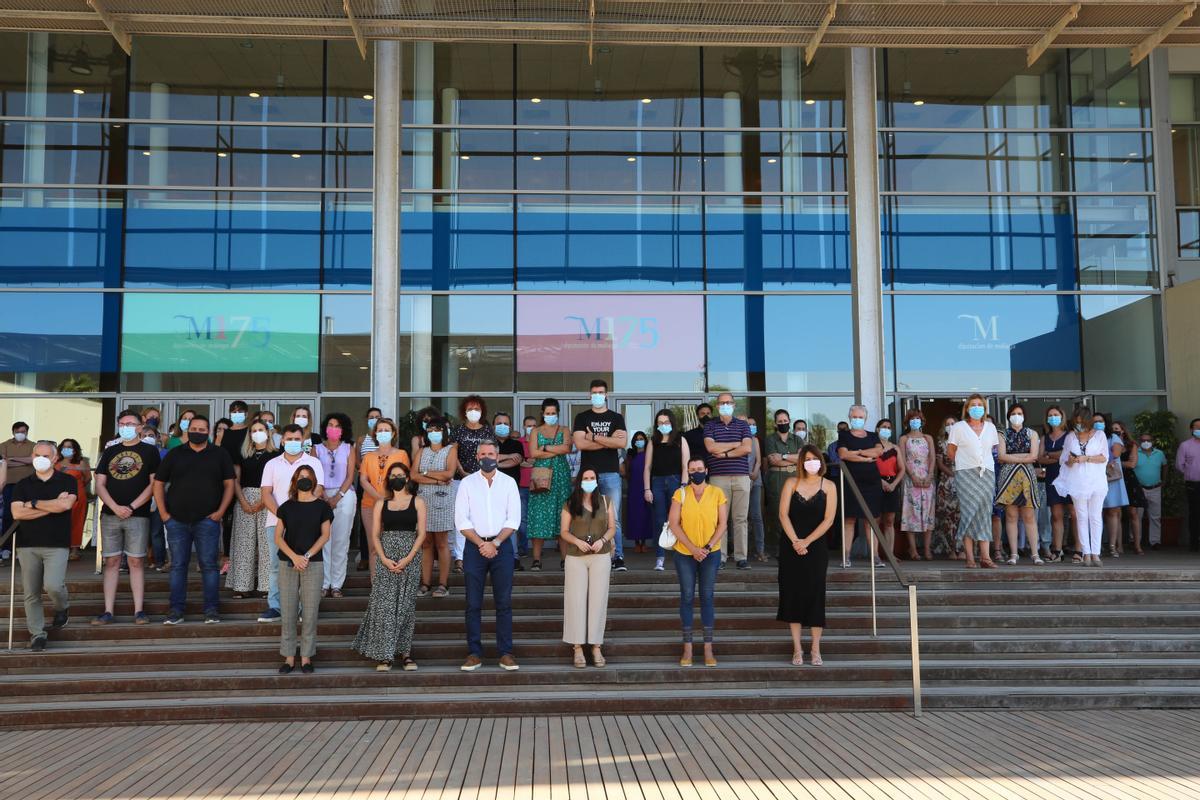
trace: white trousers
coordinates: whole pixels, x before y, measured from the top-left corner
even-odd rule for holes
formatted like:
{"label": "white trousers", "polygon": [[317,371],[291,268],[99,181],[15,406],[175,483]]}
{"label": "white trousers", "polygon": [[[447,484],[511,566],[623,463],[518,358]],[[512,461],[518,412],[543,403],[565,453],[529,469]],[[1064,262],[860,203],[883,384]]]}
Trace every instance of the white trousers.
{"label": "white trousers", "polygon": [[1099,556],[1104,532],[1102,515],[1106,492],[1099,492],[1088,496],[1072,495],[1071,499],[1073,504],[1075,522],[1079,535],[1084,556]]}
{"label": "white trousers", "polygon": [[342,589],[346,576],[349,545],[356,508],[356,496],[354,491],[350,490],[342,498],[334,509],[334,518],[331,524],[331,537],[322,550],[324,569],[322,589]]}
{"label": "white trousers", "polygon": [[[1152,545],[1161,544],[1161,521],[1162,499],[1162,486],[1150,489],[1144,489],[1147,506],[1146,510],[1149,520],[1148,542]],[[1140,509],[1134,509],[1134,513],[1140,513]]]}

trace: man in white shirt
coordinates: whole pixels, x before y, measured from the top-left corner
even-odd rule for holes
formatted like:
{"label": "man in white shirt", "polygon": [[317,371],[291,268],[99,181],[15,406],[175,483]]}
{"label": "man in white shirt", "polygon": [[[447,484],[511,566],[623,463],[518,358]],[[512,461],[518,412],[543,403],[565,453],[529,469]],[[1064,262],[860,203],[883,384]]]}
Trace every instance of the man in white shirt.
{"label": "man in white shirt", "polygon": [[460,669],[472,672],[482,666],[481,614],[486,577],[491,576],[496,616],[496,633],[500,667],[511,672],[519,668],[512,656],[512,610],[511,597],[514,569],[512,536],[521,523],[521,507],[518,483],[498,470],[499,448],[493,440],[479,443],[477,453],[480,469],[460,481],[455,501],[456,527],[464,537],[463,567],[466,592],[466,625],[469,656]]}
{"label": "man in white shirt", "polygon": [[[268,512],[265,535],[269,541],[274,541],[277,520],[276,513],[281,505],[288,500],[293,475],[302,465],[312,468],[316,476],[316,487],[314,493],[318,498],[324,495],[324,472],[319,459],[303,452],[304,430],[295,424],[290,424],[283,429],[281,442],[283,453],[267,462],[264,468],[261,486],[262,501]],[[268,607],[258,618],[259,623],[281,622],[278,581],[279,564],[277,548],[271,547],[271,568],[269,580]]]}

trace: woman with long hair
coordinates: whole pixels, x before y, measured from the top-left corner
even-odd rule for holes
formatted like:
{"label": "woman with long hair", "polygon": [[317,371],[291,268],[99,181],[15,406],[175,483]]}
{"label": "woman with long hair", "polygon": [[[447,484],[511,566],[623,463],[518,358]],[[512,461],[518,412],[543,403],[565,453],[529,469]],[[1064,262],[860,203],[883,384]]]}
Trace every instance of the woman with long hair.
{"label": "woman with long hair", "polygon": [[909,557],[913,560],[921,560],[922,556],[918,551],[917,535],[921,536],[922,549],[924,560],[932,560],[932,535],[935,525],[935,513],[937,470],[936,445],[932,436],[925,432],[925,418],[920,408],[912,408],[904,416],[904,430],[899,440],[899,446],[905,465],[905,475],[903,483],[903,501],[901,517],[901,530],[907,534]]}
{"label": "woman with long hair", "polygon": [[260,594],[265,597],[269,589],[272,543],[265,533],[267,515],[261,491],[263,473],[267,462],[279,454],[266,422],[257,420],[250,425],[234,466],[236,479],[234,483],[235,497],[230,557],[232,566],[227,574],[226,587],[234,592],[235,597]]}
{"label": "woman with long hair", "polygon": [[960,513],[954,471],[954,460],[948,456],[949,435],[958,418],[951,416],[944,420],[937,437],[937,471],[939,478],[936,491],[934,532],[931,550],[936,556],[945,555],[957,561],[963,558],[962,548],[956,539]]}
{"label": "woman with long hair", "polygon": [[[689,446],[673,412],[667,407],[656,413],[653,432],[649,440],[643,471],[644,500],[651,505],[652,522],[651,534],[657,536],[667,520],[672,496],[686,480],[686,465],[690,457]],[[664,568],[665,552],[655,541],[656,559],[654,569],[661,572]]]}
{"label": "woman with long hair", "polygon": [[813,666],[823,666],[819,643],[826,623],[826,578],[829,558],[826,534],[833,528],[837,512],[837,488],[826,477],[826,465],[820,449],[809,443],[800,452],[802,468],[798,474],[785,482],[776,513],[786,538],[780,540],[778,551],[778,571],[779,599],[777,620],[789,624],[793,645],[792,665],[803,665],[802,630],[806,624],[811,630],[811,662]]}
{"label": "woman with long hair", "polygon": [[[1049,507],[1051,523],[1051,549],[1046,559],[1047,563],[1059,563],[1064,557],[1065,510],[1069,500],[1059,493],[1054,484],[1060,473],[1060,459],[1066,439],[1068,428],[1066,417],[1061,407],[1053,405],[1046,409],[1044,432],[1038,462],[1045,470],[1045,485],[1046,501]],[[1075,535],[1075,558],[1077,562],[1082,561],[1078,539],[1078,531]]]}
{"label": "woman with long hair", "polygon": [[[995,463],[992,450],[999,445],[998,433],[992,422],[986,420],[986,399],[978,393],[969,396],[963,408],[963,419],[953,426],[948,438],[947,455],[954,462],[955,478],[960,514],[956,541],[962,541],[967,568],[996,568],[989,551],[992,538],[992,515],[995,493]],[[978,543],[978,563],[976,559],[976,543]]]}
{"label": "woman with long hair", "polygon": [[555,398],[545,398],[541,405],[541,424],[534,428],[527,443],[527,451],[534,462],[531,480],[527,530],[532,544],[532,556],[531,571],[540,571],[544,542],[558,538],[561,532],[560,517],[561,510],[571,492],[572,480],[566,457],[572,446],[568,429],[559,424],[559,403]]}
{"label": "woman with long hair", "polygon": [[[1141,546],[1142,532],[1142,515],[1147,505],[1145,493],[1134,471],[1138,464],[1139,456],[1138,447],[1124,422],[1115,420],[1112,427],[1113,437],[1120,439],[1124,450],[1124,456],[1121,461],[1123,477],[1127,496],[1131,538],[1134,552],[1139,555],[1144,554]],[[1121,532],[1121,519],[1117,518],[1115,544],[1117,554],[1124,552],[1124,544]]]}
{"label": "woman with long hair", "polygon": [[1091,410],[1081,405],[1076,408],[1072,416],[1072,431],[1067,434],[1060,459],[1061,470],[1053,486],[1062,496],[1070,498],[1073,505],[1075,524],[1082,550],[1082,565],[1101,566],[1100,551],[1103,534],[1103,506],[1108,493],[1106,466],[1111,457],[1107,439],[1103,431],[1095,428]]}
{"label": "woman with long hair", "polygon": [[448,423],[442,416],[436,416],[425,422],[421,436],[422,445],[416,452],[416,469],[410,477],[411,482],[419,488],[419,495],[424,503],[426,511],[425,528],[428,534],[423,540],[424,553],[421,565],[421,579],[416,596],[421,597],[430,594],[435,556],[438,564],[438,582],[432,589],[432,596],[439,599],[447,596],[451,563],[450,532],[455,529],[454,518],[455,493],[452,481],[457,469],[457,445],[448,441]]}
{"label": "woman with long hair", "polygon": [[604,667],[606,662],[601,649],[605,632],[611,568],[611,554],[615,532],[615,510],[609,500],[598,492],[598,473],[591,467],[581,470],[560,517],[560,541],[564,556],[564,641],[573,646],[573,662],[576,669],[588,666],[582,647],[591,644],[594,667]]}
{"label": "woman with long hair", "polygon": [[281,626],[281,642],[280,653],[285,659],[278,672],[286,675],[294,670],[297,650],[297,622],[302,612],[299,648],[302,672],[308,674],[314,671],[312,659],[316,651],[316,638],[323,577],[322,549],[329,538],[334,513],[329,505],[316,496],[317,482],[315,470],[311,466],[302,465],[293,474],[288,494],[289,499],[279,506],[275,531],[275,545],[278,549]]}
{"label": "woman with long hair", "polygon": [[80,558],[79,550],[82,545],[82,539],[87,513],[92,474],[89,460],[83,456],[81,447],[76,439],[66,438],[58,444],[59,458],[57,469],[76,480],[77,488],[76,501],[71,511],[71,533],[68,559],[74,561]]}
{"label": "woman with long hair", "polygon": [[1018,520],[1023,521],[1027,540],[1034,564],[1041,566],[1044,562],[1039,553],[1039,534],[1037,515],[1040,506],[1036,488],[1037,480],[1034,467],[1038,458],[1040,441],[1036,432],[1025,424],[1025,408],[1018,402],[1009,408],[1009,424],[998,444],[999,473],[995,504],[1003,508],[1009,548],[1008,565],[1017,565],[1019,558],[1019,539]]}
{"label": "woman with long hair", "polygon": [[325,548],[323,590],[327,596],[338,598],[343,596],[342,588],[346,577],[351,535],[357,507],[355,484],[358,460],[350,417],[342,413],[334,412],[325,415],[321,428],[324,434],[320,442],[314,445],[313,450],[323,468],[325,483],[323,498],[335,512],[330,539]]}

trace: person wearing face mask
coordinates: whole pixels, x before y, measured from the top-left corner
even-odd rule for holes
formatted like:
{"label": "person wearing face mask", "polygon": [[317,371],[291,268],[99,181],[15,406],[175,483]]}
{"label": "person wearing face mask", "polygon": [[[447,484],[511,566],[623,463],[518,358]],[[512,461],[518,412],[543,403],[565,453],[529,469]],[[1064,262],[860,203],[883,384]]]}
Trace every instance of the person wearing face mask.
{"label": "person wearing face mask", "polygon": [[321,435],[311,427],[313,423],[313,416],[308,406],[301,406],[294,409],[292,413],[292,423],[301,428],[303,451],[307,454],[311,453],[313,446],[321,441]]}
{"label": "person wearing face mask", "polygon": [[[879,520],[883,509],[883,492],[881,476],[876,462],[883,453],[884,449],[877,434],[867,430],[866,424],[868,411],[864,405],[854,404],[848,411],[848,429],[840,432],[836,443],[839,460],[856,484],[865,504],[860,504],[850,489],[846,490],[847,497],[843,500],[845,518],[842,568],[851,567],[850,555],[854,540],[857,521],[861,518],[866,526],[868,517]],[[871,553],[870,557],[874,558],[877,566],[882,565],[876,553]]]}
{"label": "person wearing face mask", "polygon": [[1108,442],[1103,431],[1094,428],[1092,412],[1085,406],[1077,406],[1071,418],[1073,430],[1067,434],[1060,460],[1060,473],[1053,486],[1062,496],[1070,498],[1082,551],[1082,565],[1101,566],[1100,551],[1102,540],[1102,510],[1107,491],[1106,466],[1110,458]]}
{"label": "person wearing face mask", "polygon": [[82,454],[82,450],[77,440],[68,438],[59,442],[59,459],[56,468],[77,482],[76,503],[72,511],[72,530],[69,562],[80,559],[79,549],[82,544],[83,533],[87,515],[92,477],[90,461]]}
{"label": "person wearing face mask", "polygon": [[[1045,471],[1044,479],[1046,500],[1050,510],[1051,538],[1050,550],[1045,559],[1048,563],[1058,563],[1064,559],[1063,547],[1065,527],[1065,509],[1069,501],[1058,492],[1054,485],[1060,471],[1060,460],[1067,434],[1067,427],[1064,414],[1059,406],[1050,406],[1046,411],[1046,421],[1038,461]],[[1078,532],[1076,531],[1075,558],[1081,561],[1082,557],[1079,551]]]}
{"label": "person wearing face mask", "polygon": [[254,421],[260,421],[266,426],[275,449],[279,449],[282,437],[276,427],[276,421],[275,414],[268,410],[260,410],[256,416]]}
{"label": "person wearing face mask", "polygon": [[584,644],[591,644],[594,667],[604,667],[606,662],[601,649],[604,639],[611,572],[608,555],[615,535],[615,511],[609,500],[598,492],[598,474],[594,468],[581,469],[571,495],[561,511],[560,524],[560,540],[565,559],[564,592],[564,624],[563,641],[573,646],[573,663],[576,668],[586,668],[587,662],[583,649]]}
{"label": "person wearing face mask", "polygon": [[[960,514],[956,540],[963,543],[967,568],[996,568],[989,551],[992,539],[992,514],[995,495],[995,463],[992,451],[999,446],[999,437],[994,425],[986,419],[986,401],[980,394],[972,394],[964,404],[962,421],[955,423],[948,436],[947,455],[953,463]],[[976,563],[975,543],[979,544],[979,559]]]}
{"label": "person wearing face mask", "polygon": [[[893,441],[894,430],[892,420],[882,419],[876,424],[876,432],[883,450],[876,462],[882,490],[882,502],[880,520],[880,525],[883,538],[880,547],[890,553],[895,553],[895,531],[897,515],[901,514],[903,509],[903,483],[908,471],[902,452]],[[882,566],[882,562],[875,553],[876,566]]]}
{"label": "person wearing face mask", "polygon": [[[1140,456],[1139,449],[1124,422],[1115,420],[1112,427],[1114,437],[1119,438],[1125,451],[1121,463],[1128,504],[1130,539],[1134,552],[1139,555],[1143,555],[1142,542],[1142,516],[1147,504],[1145,495],[1135,475],[1135,470]],[[1116,536],[1117,552],[1124,553],[1124,540],[1120,529],[1121,520],[1118,516]]]}
{"label": "person wearing face mask", "polygon": [[[673,411],[665,407],[655,416],[655,430],[648,443],[646,460],[643,469],[644,500],[651,504],[652,518],[651,532],[656,535],[667,521],[671,499],[678,488],[686,482],[687,464],[690,457],[690,449],[686,438],[678,426]],[[656,554],[654,571],[663,571],[666,553],[655,540]]]}
{"label": "person wearing face mask", "polygon": [[[17,483],[33,474],[32,461],[32,454],[34,443],[28,436],[29,427],[26,423],[18,421],[12,425],[12,437],[0,444],[0,456],[3,460],[7,470],[6,479],[3,490],[3,528],[0,532],[0,540],[12,526],[14,519],[11,513],[12,496]],[[11,556],[11,552],[6,548],[0,553],[0,561],[6,563]]]}
{"label": "person wearing face mask", "polygon": [[[478,470],[479,466],[476,451],[480,442],[494,439],[495,434],[487,420],[487,406],[483,398],[477,395],[469,395],[460,403],[459,416],[464,422],[452,430],[451,435],[457,444],[458,474],[455,483],[456,487],[461,478]],[[451,538],[452,554],[455,560],[454,571],[460,573],[463,569],[464,538],[456,531]]]}
{"label": "person wearing face mask", "polygon": [[904,416],[904,432],[898,441],[905,467],[902,496],[901,530],[907,533],[909,556],[912,560],[923,560],[917,545],[917,535],[922,536],[924,560],[932,560],[932,535],[935,525],[935,500],[937,476],[936,445],[932,436],[925,432],[925,417],[920,408],[911,408]]}
{"label": "person wearing face mask", "polygon": [[734,416],[735,403],[732,394],[725,392],[717,397],[717,419],[709,421],[705,429],[705,443],[709,481],[723,492],[729,503],[729,525],[732,531],[733,556],[737,569],[749,569],[748,554],[748,525],[751,486],[751,460],[754,449],[752,436],[747,422]]}
{"label": "person wearing face mask", "polygon": [[276,560],[281,564],[278,578],[281,618],[281,636],[280,653],[285,660],[278,670],[281,675],[294,671],[297,649],[297,620],[303,612],[299,645],[302,672],[309,675],[315,671],[312,659],[316,651],[316,635],[321,599],[323,548],[330,538],[334,511],[316,492],[321,488],[316,473],[309,465],[295,469],[288,486],[287,499],[276,509],[273,542],[276,548]]}
{"label": "person wearing face mask", "polygon": [[651,504],[645,500],[646,490],[650,488],[644,478],[650,459],[647,451],[649,439],[643,431],[636,431],[633,436],[631,446],[625,455],[625,466],[628,477],[628,490],[625,508],[624,535],[635,543],[635,553],[647,553],[647,542],[654,534],[652,527],[653,514]]}
{"label": "person wearing face mask", "polygon": [[[359,556],[356,565],[356,572],[368,571],[370,558],[369,541],[363,519],[362,508],[362,492],[357,492],[355,503],[355,516],[353,528],[357,535]],[[364,457],[375,450],[377,446],[373,437],[374,428],[378,421],[383,415],[381,410],[377,407],[370,407],[366,414],[366,432],[361,435],[356,445],[356,453],[360,464]],[[409,463],[416,463],[415,459]]]}
{"label": "person wearing face mask", "polygon": [[[787,409],[778,409],[773,416],[774,427],[765,438],[763,446],[766,473],[764,486],[767,510],[766,527],[772,541],[780,544],[782,529],[777,511],[784,484],[796,475],[800,459],[799,454],[807,439],[807,424],[804,424],[804,441],[795,432]],[[797,420],[795,425],[800,425],[804,420]]]}
{"label": "person wearing face mask", "polygon": [[69,618],[69,600],[66,582],[66,573],[70,536],[70,514],[76,500],[76,484],[72,478],[55,469],[59,454],[53,442],[39,442],[29,450],[32,473],[18,481],[13,488],[11,508],[14,519],[21,523],[16,535],[17,557],[20,562],[26,625],[30,635],[30,649],[37,652],[45,649],[47,638],[41,594],[44,588],[55,609],[50,629],[57,630],[67,625]]}
{"label": "person wearing face mask", "polygon": [[[591,407],[576,416],[573,427],[573,442],[580,455],[580,471],[587,468],[595,469],[598,474],[600,491],[616,509],[621,507],[622,485],[619,462],[619,452],[628,446],[628,436],[626,422],[623,415],[608,408],[607,404],[608,390],[607,382],[601,379],[593,379],[590,384]],[[626,570],[623,554],[623,532],[620,518],[618,514],[612,561],[612,569],[621,572]]]}
{"label": "person wearing face mask", "polygon": [[750,476],[751,484],[748,514],[748,538],[751,545],[748,555],[757,561],[765,563],[768,559],[766,553],[765,529],[762,510],[763,496],[763,462],[762,449],[758,436],[758,427],[755,418],[744,415],[740,417],[746,421],[751,431],[752,452],[749,457],[751,466]]}
{"label": "person wearing face mask", "polygon": [[357,503],[355,486],[358,463],[351,420],[347,415],[336,412],[326,415],[322,423],[323,437],[313,450],[324,470],[324,498],[334,513],[330,537],[323,552],[323,591],[326,597],[343,598],[342,589],[346,576],[351,534]]}
{"label": "person wearing face mask", "polygon": [[[249,429],[248,418],[249,405],[244,401],[236,400],[230,403],[228,420],[218,421],[217,432],[213,440],[215,445],[226,450],[236,465]],[[222,523],[223,532],[224,557],[222,567],[222,574],[227,574],[230,568],[230,554],[232,546],[233,512],[237,504],[233,503]],[[221,422],[228,422],[223,427]]]}
{"label": "person wearing face mask", "polygon": [[1200,418],[1191,419],[1189,427],[1190,436],[1178,445],[1175,461],[1175,467],[1181,474],[1184,480],[1188,509],[1188,527],[1189,551],[1194,552],[1200,551]]}
{"label": "person wearing face mask", "polygon": [[414,483],[425,506],[425,526],[428,536],[423,538],[424,552],[420,569],[421,578],[416,595],[423,598],[430,593],[435,556],[438,568],[438,583],[432,588],[432,596],[439,599],[447,596],[451,563],[449,536],[454,527],[454,488],[452,482],[457,469],[457,444],[446,442],[447,420],[438,416],[429,420],[423,434],[424,445],[417,451],[415,463],[417,467],[409,479]]}
{"label": "person wearing face mask", "polygon": [[426,406],[418,411],[416,415],[420,428],[411,438],[409,451],[411,458],[410,464],[420,464],[416,452],[427,444],[424,434],[433,420],[444,417],[441,411],[433,406]]}
{"label": "person wearing face mask", "polygon": [[150,426],[156,432],[160,430],[161,412],[157,407],[149,406],[141,409],[140,416],[139,414],[141,424]]}
{"label": "person wearing face mask", "polygon": [[712,418],[713,410],[711,405],[705,401],[696,406],[697,426],[683,433],[691,454],[704,455],[707,451],[704,445],[704,428]]}
{"label": "person wearing face mask", "polygon": [[[424,554],[429,509],[422,497],[418,496],[418,486],[403,463],[394,463],[387,471],[385,495],[373,508],[372,539],[371,543],[375,567],[369,603],[352,646],[355,651],[376,662],[378,671],[389,671],[398,655],[402,670],[413,671],[418,668],[411,655],[418,584],[426,569]],[[434,421],[444,424],[444,420],[437,416],[426,430],[432,431]]]}
{"label": "person wearing face mask", "polygon": [[960,561],[963,557],[961,542],[957,541],[957,535],[960,513],[955,478],[954,459],[949,456],[949,437],[953,427],[959,421],[954,417],[947,417],[944,421],[937,440],[937,472],[940,477],[936,490],[934,532],[931,551],[938,556],[945,555]]}
{"label": "person wearing face mask", "polygon": [[174,625],[183,622],[187,596],[188,571],[194,546],[202,578],[205,623],[219,623],[219,565],[220,523],[234,495],[235,472],[228,452],[209,443],[209,419],[199,414],[192,417],[188,429],[188,444],[171,449],[162,460],[155,475],[153,491],[158,512],[164,523],[172,562],[170,576],[170,610],[164,624]]}
{"label": "person wearing face mask", "polygon": [[1108,554],[1114,558],[1119,557],[1122,509],[1130,503],[1124,480],[1122,461],[1125,455],[1125,445],[1121,438],[1112,432],[1112,427],[1105,416],[1098,412],[1093,415],[1093,429],[1104,436],[1109,444],[1109,458],[1106,468],[1107,490],[1103,506],[1104,527],[1108,544]]}
{"label": "person wearing face mask", "polygon": [[545,398],[541,405],[542,424],[533,430],[527,443],[529,456],[534,460],[531,474],[527,529],[531,541],[532,553],[531,571],[540,571],[544,542],[558,538],[560,531],[560,512],[572,490],[572,480],[567,458],[572,446],[566,428],[559,424],[559,402],[553,398]]}
{"label": "person wearing face mask", "polygon": [[186,409],[180,413],[176,423],[171,428],[167,442],[167,449],[170,450],[178,447],[187,441],[189,428],[192,419],[196,416],[196,412],[190,409]]}
{"label": "person wearing face mask", "polygon": [[[304,430],[297,424],[289,424],[282,429],[282,453],[268,461],[263,471],[260,497],[267,510],[265,534],[270,541],[275,541],[279,507],[288,500],[294,477],[299,469],[306,467],[311,469],[317,484],[313,492],[317,498],[323,497],[325,481],[324,469],[319,459],[312,455],[304,452]],[[267,607],[258,618],[259,623],[273,623],[281,620],[279,582],[280,562],[277,550],[273,548],[271,554]],[[320,576],[323,581],[323,568]]]}
{"label": "person wearing face mask", "polygon": [[[150,543],[148,554],[149,562],[147,566],[151,567],[157,572],[162,572],[167,569],[168,561],[165,532],[161,517],[158,513],[151,492],[151,498],[148,504],[149,514],[149,539]],[[161,431],[148,425],[142,425],[138,432],[142,443],[155,448],[159,455],[159,463],[166,454],[165,437]]]}
{"label": "person wearing face mask", "polygon": [[1016,565],[1019,560],[1018,541],[1019,537],[1018,522],[1022,520],[1034,565],[1044,564],[1039,551],[1039,536],[1037,518],[1040,503],[1036,488],[1035,464],[1038,458],[1040,441],[1036,432],[1025,425],[1025,409],[1019,402],[1009,408],[1009,425],[998,442],[998,456],[999,468],[995,504],[1003,507],[1009,548],[1008,565]]}
{"label": "person wearing face mask", "polygon": [[1151,550],[1158,550],[1161,545],[1161,528],[1162,486],[1166,479],[1167,458],[1162,450],[1157,447],[1151,434],[1144,432],[1138,436],[1139,454],[1137,464],[1134,468],[1135,477],[1141,487],[1146,502],[1148,541]]}
{"label": "person wearing face mask", "polygon": [[500,453],[500,470],[517,482],[522,501],[522,522],[515,536],[514,556],[515,560],[514,567],[515,571],[525,571],[520,558],[528,549],[528,541],[525,517],[528,503],[528,477],[522,467],[526,460],[526,452],[523,440],[512,428],[511,417],[503,412],[497,412],[494,416],[492,422]]}
{"label": "person wearing face mask", "polygon": [[374,532],[371,527],[373,523],[373,508],[377,501],[381,499],[386,488],[386,474],[393,463],[401,463],[411,468],[409,453],[399,445],[398,427],[392,419],[384,417],[378,420],[372,434],[377,449],[361,459],[358,477],[362,500],[362,521],[368,540]]}
{"label": "person wearing face mask", "polygon": [[150,519],[153,494],[152,479],[160,463],[159,448],[139,440],[138,415],[129,409],[120,413],[117,422],[118,442],[104,450],[96,466],[96,490],[101,502],[101,554],[104,560],[103,590],[105,610],[93,620],[93,624],[101,625],[113,622],[122,555],[127,559],[136,625],[150,622],[144,611],[144,571],[150,543]]}
{"label": "person wearing face mask", "polygon": [[479,468],[461,481],[455,500],[455,521],[466,542],[463,561],[466,596],[466,631],[469,654],[461,669],[470,672],[482,666],[481,612],[486,581],[491,577],[496,619],[496,638],[500,667],[508,672],[519,668],[513,657],[512,620],[513,544],[510,538],[520,524],[520,499],[516,482],[498,470],[499,451],[495,442],[489,440],[477,444]]}
{"label": "person wearing face mask", "polygon": [[778,505],[775,510],[786,538],[780,541],[778,552],[778,576],[779,598],[777,620],[789,624],[793,645],[792,665],[803,665],[802,630],[805,625],[811,628],[811,662],[813,666],[823,666],[819,643],[826,623],[826,580],[829,556],[826,535],[833,527],[837,512],[837,490],[835,484],[825,478],[825,464],[820,450],[812,444],[802,447],[802,473],[787,480]]}
{"label": "person wearing face mask", "polygon": [[697,454],[687,463],[689,485],[680,487],[673,496],[668,521],[676,540],[673,557],[680,589],[680,612],[683,648],[679,663],[681,667],[692,667],[693,651],[694,600],[698,584],[703,635],[704,664],[711,667],[718,665],[713,650],[715,623],[715,585],[721,562],[721,546],[728,524],[729,503],[723,491],[708,482],[706,459]]}
{"label": "person wearing face mask", "polygon": [[262,477],[267,464],[279,454],[266,425],[259,419],[249,426],[248,434],[234,462],[236,478],[231,551],[231,567],[226,578],[226,587],[234,592],[234,598],[249,596],[267,596],[269,591],[273,543],[267,532],[267,510],[262,498]]}

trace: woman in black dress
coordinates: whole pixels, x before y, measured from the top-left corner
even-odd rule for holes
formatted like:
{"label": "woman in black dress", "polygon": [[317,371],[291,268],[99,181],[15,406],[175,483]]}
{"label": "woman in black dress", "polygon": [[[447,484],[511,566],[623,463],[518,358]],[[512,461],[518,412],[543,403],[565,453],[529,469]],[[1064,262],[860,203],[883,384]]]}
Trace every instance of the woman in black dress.
{"label": "woman in black dress", "polygon": [[779,603],[777,620],[789,623],[793,644],[792,665],[803,665],[802,630],[805,625],[811,628],[811,664],[821,666],[820,640],[825,624],[826,575],[828,564],[828,550],[825,535],[832,527],[837,511],[837,490],[834,484],[825,478],[826,466],[820,450],[812,445],[806,445],[800,452],[802,468],[795,477],[791,477],[784,483],[778,512],[780,523],[787,540],[780,540],[778,557]]}
{"label": "woman in black dress", "polygon": [[849,555],[854,541],[856,521],[861,518],[867,524],[867,517],[874,518],[878,522],[883,510],[883,489],[877,461],[883,452],[879,437],[866,429],[867,409],[861,405],[852,405],[849,411],[849,429],[839,433],[837,444],[839,459],[854,481],[865,502],[865,507],[859,504],[854,492],[846,487],[845,510],[844,549],[843,568],[851,567]]}

